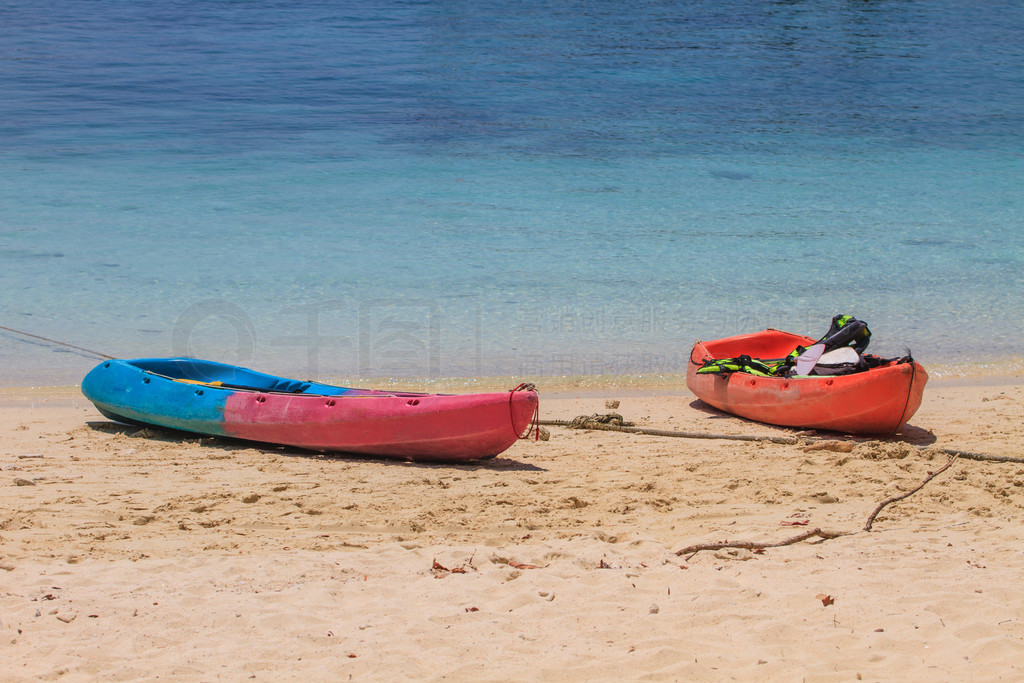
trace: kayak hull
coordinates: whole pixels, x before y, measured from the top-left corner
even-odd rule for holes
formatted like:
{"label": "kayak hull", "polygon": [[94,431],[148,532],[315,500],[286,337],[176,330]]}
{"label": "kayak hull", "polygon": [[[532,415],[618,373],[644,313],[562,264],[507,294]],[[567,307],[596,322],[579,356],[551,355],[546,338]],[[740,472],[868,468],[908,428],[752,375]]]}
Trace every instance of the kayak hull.
{"label": "kayak hull", "polygon": [[110,360],[96,366],[82,381],[82,392],[102,414],[113,420],[171,428],[201,434],[235,438],[315,450],[422,461],[458,461],[493,457],[510,448],[529,426],[539,406],[535,390],[457,395],[410,393],[355,389],[276,377],[225,364],[189,359]]}
{"label": "kayak hull", "polygon": [[828,430],[853,434],[891,435],[906,423],[919,408],[928,376],[924,368],[916,362],[899,363],[893,362],[859,373],[837,376],[762,377],[742,372],[723,374],[697,374],[696,370],[708,359],[732,358],[743,354],[762,359],[785,358],[797,345],[811,346],[815,339],[770,329],[765,331],[706,342],[697,341],[692,350],[687,372],[687,386],[699,399],[721,410],[749,419],[781,426]]}

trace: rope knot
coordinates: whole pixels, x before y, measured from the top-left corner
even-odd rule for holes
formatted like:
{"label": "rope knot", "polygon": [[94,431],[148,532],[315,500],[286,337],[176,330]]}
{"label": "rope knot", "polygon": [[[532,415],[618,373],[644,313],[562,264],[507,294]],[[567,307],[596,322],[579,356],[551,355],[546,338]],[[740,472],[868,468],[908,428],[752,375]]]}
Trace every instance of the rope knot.
{"label": "rope knot", "polygon": [[574,429],[589,429],[596,425],[625,426],[632,426],[633,423],[625,421],[622,415],[617,413],[595,414],[591,415],[582,415],[578,416],[571,421],[568,426]]}

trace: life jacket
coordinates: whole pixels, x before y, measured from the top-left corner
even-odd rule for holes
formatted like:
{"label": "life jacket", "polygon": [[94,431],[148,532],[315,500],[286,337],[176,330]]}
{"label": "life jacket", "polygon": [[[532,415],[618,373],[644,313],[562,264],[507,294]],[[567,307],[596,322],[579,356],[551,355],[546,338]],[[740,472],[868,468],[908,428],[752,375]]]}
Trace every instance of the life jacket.
{"label": "life jacket", "polygon": [[743,355],[733,358],[707,360],[696,372],[700,374],[716,373],[725,374],[736,372],[744,372],[758,376],[776,376],[777,367],[784,361],[777,360],[773,361],[765,361],[754,359],[748,355]]}
{"label": "life jacket", "polygon": [[[863,354],[869,343],[871,334],[867,324],[848,315],[837,315],[833,319],[828,332],[812,346],[823,344],[825,349],[809,374],[816,375],[840,375],[863,371],[873,366]],[[811,347],[797,346],[786,358],[770,360],[753,359],[748,355],[742,355],[735,358],[713,359],[706,361],[696,372],[700,374],[728,374],[734,372],[744,372],[758,376],[779,377],[793,376],[798,357]],[[851,349],[852,355],[843,349]]]}

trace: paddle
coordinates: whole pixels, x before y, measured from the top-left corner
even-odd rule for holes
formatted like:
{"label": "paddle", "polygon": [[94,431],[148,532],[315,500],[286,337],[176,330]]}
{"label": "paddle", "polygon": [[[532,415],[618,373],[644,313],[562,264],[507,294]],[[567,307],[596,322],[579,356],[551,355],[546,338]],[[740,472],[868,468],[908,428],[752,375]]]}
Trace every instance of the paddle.
{"label": "paddle", "polygon": [[819,342],[806,349],[797,357],[795,365],[795,374],[800,375],[808,375],[813,369],[825,351],[826,347],[825,342]]}

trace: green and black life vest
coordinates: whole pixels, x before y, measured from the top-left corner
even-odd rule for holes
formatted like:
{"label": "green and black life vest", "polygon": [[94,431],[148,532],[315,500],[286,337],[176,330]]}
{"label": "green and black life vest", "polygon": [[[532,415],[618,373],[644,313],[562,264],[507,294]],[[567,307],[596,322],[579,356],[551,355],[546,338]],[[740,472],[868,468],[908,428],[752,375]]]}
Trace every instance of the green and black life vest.
{"label": "green and black life vest", "polygon": [[733,358],[708,360],[696,372],[701,374],[714,373],[728,374],[734,372],[744,372],[759,376],[776,376],[779,367],[784,361],[780,360],[766,361],[755,359],[748,355],[743,355]]}

